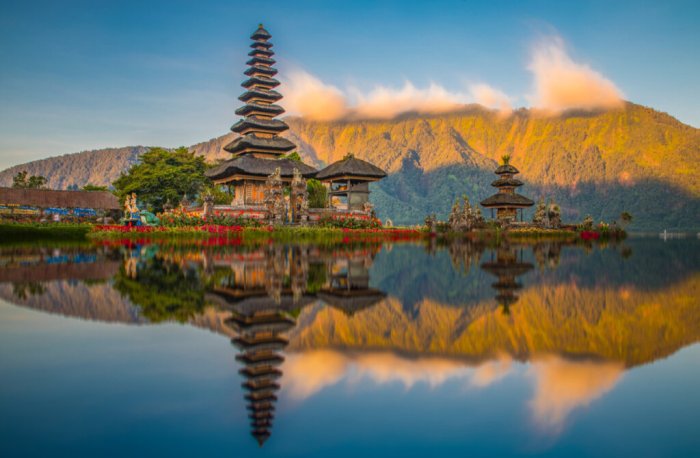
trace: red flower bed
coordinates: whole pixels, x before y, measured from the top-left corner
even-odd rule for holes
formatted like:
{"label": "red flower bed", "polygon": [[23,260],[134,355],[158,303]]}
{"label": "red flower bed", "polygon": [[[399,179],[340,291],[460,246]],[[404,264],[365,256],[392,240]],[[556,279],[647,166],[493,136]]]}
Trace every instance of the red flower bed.
{"label": "red flower bed", "polygon": [[598,232],[592,231],[583,231],[579,234],[583,240],[597,240],[600,238],[600,234]]}

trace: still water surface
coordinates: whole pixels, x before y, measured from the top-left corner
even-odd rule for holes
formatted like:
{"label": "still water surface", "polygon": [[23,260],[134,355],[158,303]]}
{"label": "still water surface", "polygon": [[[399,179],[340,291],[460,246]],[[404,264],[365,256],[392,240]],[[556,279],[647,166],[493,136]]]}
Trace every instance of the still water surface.
{"label": "still water surface", "polygon": [[554,243],[492,247],[475,244],[344,244],[336,246],[265,245],[261,247],[114,243],[105,245],[0,246],[0,456],[350,456],[700,456],[700,345],[700,241],[631,239],[614,246],[570,246]]}

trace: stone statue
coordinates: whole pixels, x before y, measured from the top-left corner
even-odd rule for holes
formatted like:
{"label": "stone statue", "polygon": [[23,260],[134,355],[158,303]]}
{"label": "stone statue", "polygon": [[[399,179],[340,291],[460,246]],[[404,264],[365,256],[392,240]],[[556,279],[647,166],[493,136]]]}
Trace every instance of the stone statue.
{"label": "stone statue", "polygon": [[286,209],[284,200],[283,183],[281,177],[281,170],[278,166],[273,173],[266,179],[265,193],[265,198],[264,200],[267,214],[267,218],[270,223],[282,223],[284,220]]}
{"label": "stone statue", "polygon": [[210,194],[206,194],[208,195],[205,195],[203,201],[204,201],[203,206],[203,212],[202,212],[204,217],[210,217],[213,212],[214,197]]}
{"label": "stone statue", "polygon": [[302,176],[298,169],[294,167],[293,174],[293,178],[291,184],[291,194],[290,199],[292,207],[293,217],[293,221],[304,223],[308,220],[308,193],[306,180]]}

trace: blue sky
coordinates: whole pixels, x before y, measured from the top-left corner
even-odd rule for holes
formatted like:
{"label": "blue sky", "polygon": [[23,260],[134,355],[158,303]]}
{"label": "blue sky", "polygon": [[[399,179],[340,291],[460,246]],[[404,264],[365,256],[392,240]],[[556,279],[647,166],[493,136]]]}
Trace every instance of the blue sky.
{"label": "blue sky", "polygon": [[667,112],[690,125],[700,127],[700,28],[700,2],[509,1],[432,1],[428,2],[308,1],[240,1],[63,1],[1,1],[0,6],[0,168],[43,157],[89,149],[142,144],[169,146],[188,145],[223,134],[233,122],[252,30],[262,21],[273,36],[282,77],[286,69],[302,69],[334,87],[369,91],[376,86],[399,88],[408,81],[420,89],[434,82],[449,91],[461,91],[465,84],[485,82],[509,95],[514,106],[528,106],[534,78],[527,68],[533,46],[542,36],[560,36],[573,60],[589,66],[614,83],[626,99]]}

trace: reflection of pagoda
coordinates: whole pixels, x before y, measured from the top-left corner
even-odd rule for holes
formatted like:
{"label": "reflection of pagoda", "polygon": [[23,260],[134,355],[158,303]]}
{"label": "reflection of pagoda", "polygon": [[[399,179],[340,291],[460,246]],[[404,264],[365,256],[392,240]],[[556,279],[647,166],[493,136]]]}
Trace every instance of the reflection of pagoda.
{"label": "reflection of pagoda", "polygon": [[241,386],[248,392],[245,396],[251,422],[251,433],[261,446],[270,437],[277,393],[280,387],[276,380],[283,376],[279,367],[285,359],[281,354],[288,342],[285,333],[292,329],[296,323],[293,312],[313,302],[315,297],[305,294],[299,285],[305,281],[306,248],[298,247],[286,250],[281,247],[268,247],[264,256],[231,263],[230,273],[213,287],[207,299],[222,309],[231,311],[231,317],[225,321],[238,335],[231,341],[242,352],[235,357],[244,366],[239,372],[245,379]]}
{"label": "reflection of pagoda", "polygon": [[495,262],[493,259],[493,254],[490,262],[486,262],[481,265],[482,269],[498,277],[497,281],[491,285],[498,293],[495,298],[499,305],[501,305],[505,314],[509,314],[509,307],[518,301],[518,296],[514,293],[523,286],[516,281],[516,277],[520,276],[526,273],[534,267],[531,263],[523,262],[522,257],[522,250],[519,251],[505,244],[497,249]]}
{"label": "reflection of pagoda", "polygon": [[238,372],[247,380],[241,385],[248,393],[244,396],[248,402],[249,417],[251,421],[252,434],[261,446],[270,435],[274,413],[276,394],[280,387],[276,381],[283,373],[277,368],[285,360],[279,353],[289,343],[281,334],[295,326],[295,320],[273,303],[260,307],[256,306],[250,307],[240,306],[234,307],[231,318],[225,322],[238,332],[238,336],[232,341],[242,352],[235,358],[245,366]]}
{"label": "reflection of pagoda", "polygon": [[318,292],[318,297],[327,304],[342,311],[351,316],[358,311],[372,306],[386,297],[385,292],[369,287],[369,268],[372,262],[371,257],[365,256],[348,257],[337,259],[329,266],[329,280],[326,286]]}

